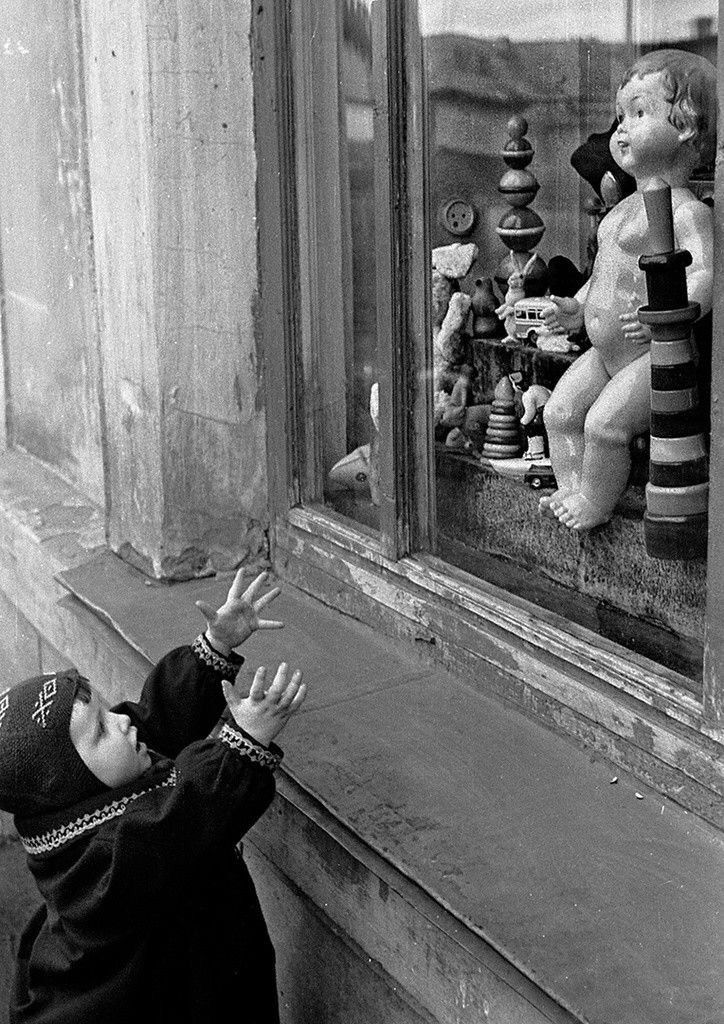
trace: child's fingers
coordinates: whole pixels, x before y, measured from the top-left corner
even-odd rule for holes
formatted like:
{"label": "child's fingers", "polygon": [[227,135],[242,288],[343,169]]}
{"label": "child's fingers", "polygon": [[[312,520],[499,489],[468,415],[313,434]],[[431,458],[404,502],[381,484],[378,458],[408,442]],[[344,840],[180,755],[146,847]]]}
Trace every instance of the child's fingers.
{"label": "child's fingers", "polygon": [[229,593],[235,598],[240,598],[244,601],[249,604],[253,603],[257,595],[268,579],[268,573],[265,571],[258,575],[246,589],[242,591],[242,581],[235,580]]}
{"label": "child's fingers", "polygon": [[194,604],[204,616],[209,624],[211,625],[217,620],[217,610],[210,604],[202,600],[198,600]]}
{"label": "child's fingers", "polygon": [[287,673],[287,663],[282,662],[279,666],[272,684],[267,691],[266,695],[269,700],[278,703],[287,685],[286,677]]}
{"label": "child's fingers", "polygon": [[284,622],[277,620],[258,620],[257,625],[257,629],[276,629],[284,627]]}
{"label": "child's fingers", "polygon": [[261,666],[256,670],[249,694],[250,699],[257,701],[263,700],[266,696],[265,692],[266,670],[266,666]]}
{"label": "child's fingers", "polygon": [[237,572],[228,591],[227,600],[234,600],[242,597],[244,590],[244,570],[242,566]]}
{"label": "child's fingers", "polygon": [[307,689],[306,683],[301,683],[297,692],[288,709],[290,714],[294,713],[301,705],[306,697]]}
{"label": "child's fingers", "polygon": [[291,705],[298,691],[302,678],[302,674],[301,670],[295,670],[289,682],[280,697],[278,705],[280,709],[285,709]]}
{"label": "child's fingers", "polygon": [[258,599],[254,601],[254,610],[258,613],[267,605],[277,598],[281,592],[281,588],[277,586],[272,589]]}
{"label": "child's fingers", "polygon": [[241,698],[234,685],[228,680],[222,680],[222,692],[227,703],[230,707],[239,703],[242,698]]}

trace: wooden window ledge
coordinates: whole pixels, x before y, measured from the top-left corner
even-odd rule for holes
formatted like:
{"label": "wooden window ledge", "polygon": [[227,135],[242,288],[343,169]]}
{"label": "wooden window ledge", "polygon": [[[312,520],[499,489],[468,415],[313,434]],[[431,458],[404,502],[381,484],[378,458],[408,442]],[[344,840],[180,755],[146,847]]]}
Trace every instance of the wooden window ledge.
{"label": "wooden window ledge", "polygon": [[[720,832],[610,764],[443,671],[423,664],[407,649],[288,586],[273,607],[286,629],[256,633],[243,648],[249,666],[287,661],[304,669],[310,692],[304,710],[280,738],[286,753],[280,780],[280,800],[303,792],[330,833],[349,836],[348,849],[368,850],[388,870],[386,885],[420,893],[421,907],[433,907],[509,967],[511,987],[540,993],[544,1019],[619,1022],[676,1020],[678,1024],[720,1020],[724,1014],[721,968],[724,950],[717,906],[724,888],[724,843]],[[189,641],[203,625],[194,600],[221,601],[229,582],[219,578],[168,585],[151,581],[107,552],[59,575],[80,611],[94,613],[148,663],[175,645]],[[267,855],[274,858],[274,815],[268,815],[257,827]]]}

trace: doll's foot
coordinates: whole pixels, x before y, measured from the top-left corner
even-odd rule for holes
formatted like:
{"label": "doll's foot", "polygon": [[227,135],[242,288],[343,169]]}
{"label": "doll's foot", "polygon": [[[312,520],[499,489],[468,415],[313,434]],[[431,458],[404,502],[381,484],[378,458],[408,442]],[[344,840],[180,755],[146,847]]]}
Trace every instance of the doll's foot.
{"label": "doll's foot", "polygon": [[583,494],[579,492],[567,495],[560,503],[554,514],[562,524],[575,531],[587,531],[608,521],[612,514],[596,506]]}
{"label": "doll's foot", "polygon": [[571,492],[561,489],[557,489],[550,494],[541,496],[539,500],[539,510],[541,514],[553,518],[558,517],[558,511],[563,508],[563,503]]}

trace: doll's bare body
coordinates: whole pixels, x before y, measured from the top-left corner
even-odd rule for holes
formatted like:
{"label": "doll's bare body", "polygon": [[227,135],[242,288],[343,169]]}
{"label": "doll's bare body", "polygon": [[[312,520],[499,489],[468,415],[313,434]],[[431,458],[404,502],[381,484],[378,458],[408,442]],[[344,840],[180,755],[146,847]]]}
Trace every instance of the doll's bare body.
{"label": "doll's bare body", "polygon": [[692,133],[673,124],[668,89],[661,71],[633,75],[621,88],[616,98],[620,124],[611,141],[611,151],[618,164],[637,179],[637,191],[617,204],[600,224],[598,253],[591,278],[574,298],[553,298],[556,307],[545,320],[549,326],[575,330],[584,325],[592,347],[574,362],[558,383],[544,410],[552,463],[559,489],[541,499],[541,510],[574,530],[588,530],[609,520],[630,474],[630,445],[633,437],[648,431],[650,411],[650,331],[638,321],[637,308],[646,303],[645,279],[637,261],[648,249],[648,225],[642,193],[654,180],[671,185],[676,247],[689,250],[693,260],[687,274],[689,298],[700,304],[703,315],[711,308],[713,276],[713,234],[711,210],[685,186],[698,158],[691,145]]}

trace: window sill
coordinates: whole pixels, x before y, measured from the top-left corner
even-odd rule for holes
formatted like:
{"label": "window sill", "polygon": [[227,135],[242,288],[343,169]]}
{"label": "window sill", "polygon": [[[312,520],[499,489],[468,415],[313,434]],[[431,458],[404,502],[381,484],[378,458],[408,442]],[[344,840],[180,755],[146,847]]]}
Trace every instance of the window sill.
{"label": "window sill", "polygon": [[452,670],[475,686],[481,673],[486,675],[485,692],[516,703],[554,729],[593,747],[707,819],[723,824],[724,769],[721,731],[712,730],[703,720],[701,705],[686,688],[686,679],[630,653],[551,612],[533,606],[429,555],[389,562],[375,542],[349,522],[324,510],[295,508],[289,512],[287,524],[275,524],[275,565],[280,575],[329,604],[391,635],[409,640],[420,658]]}
{"label": "window sill", "polygon": [[547,652],[554,652],[577,668],[584,666],[602,681],[635,697],[693,728],[706,733],[706,726],[702,719],[701,704],[690,692],[690,682],[685,677],[632,653],[555,613],[499,588],[431,555],[422,554],[395,562],[386,559],[378,542],[343,518],[326,510],[294,508],[290,511],[288,519],[290,526],[307,534],[327,540],[376,565],[400,579],[425,589]]}
{"label": "window sill", "polygon": [[[313,899],[324,899],[316,871],[309,877],[313,824],[347,851],[355,868],[346,883],[350,902],[367,870],[379,880],[373,891],[383,913],[383,883],[426,921],[426,930],[445,929],[509,990],[541,1014],[523,1019],[612,1021],[663,1019],[672,1004],[691,1012],[691,1019],[716,1018],[720,953],[710,920],[710,894],[723,884],[720,834],[621,772],[615,785],[613,768],[484,693],[486,678],[476,688],[440,669],[423,665],[412,651],[288,586],[273,607],[286,629],[256,633],[243,648],[250,666],[288,659],[303,668],[310,685],[309,701],[282,737],[286,757],[279,788],[283,807],[261,820],[250,838],[281,871]],[[200,623],[194,600],[221,601],[229,579],[210,579],[169,585],[153,583],[107,552],[60,575],[76,604],[95,614],[148,662],[197,633]],[[353,915],[335,922],[353,936],[363,923]],[[332,917],[338,911],[324,900],[319,906]],[[660,878],[673,881],[662,900]],[[400,964],[381,964],[395,977]]]}

